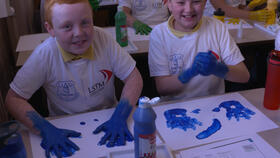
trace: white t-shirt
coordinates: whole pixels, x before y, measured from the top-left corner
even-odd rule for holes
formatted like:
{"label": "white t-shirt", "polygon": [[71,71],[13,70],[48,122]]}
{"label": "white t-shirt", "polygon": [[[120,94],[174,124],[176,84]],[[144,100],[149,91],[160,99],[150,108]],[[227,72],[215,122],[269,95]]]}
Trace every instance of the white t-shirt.
{"label": "white t-shirt", "polygon": [[[223,23],[211,17],[203,17],[201,27],[195,32],[189,33],[181,38],[176,37],[168,28],[168,22],[157,25],[152,31],[150,35],[149,59],[150,76],[165,76],[177,74],[191,66],[196,55],[200,52],[208,52],[208,50],[212,50],[219,56],[218,60],[228,65],[235,65],[243,61],[244,59],[239,49]],[[224,83],[224,79],[211,75],[207,76],[197,75],[184,85],[184,91],[176,96],[172,96],[175,98],[187,98],[210,95],[211,94],[219,94],[224,93],[225,88]]]}
{"label": "white t-shirt", "polygon": [[[214,11],[216,10],[212,5],[210,1],[211,0],[207,0],[204,11],[204,16],[213,16]],[[227,4],[233,7],[238,7],[240,5],[246,5],[246,0],[225,0],[226,4]],[[221,8],[222,10],[224,9],[222,8]]]}
{"label": "white t-shirt", "polygon": [[93,41],[94,59],[92,60],[86,59],[64,62],[62,55],[57,46],[55,38],[51,37],[47,39],[37,47],[20,70],[19,70],[10,86],[14,91],[25,99],[29,99],[36,90],[42,86],[46,90],[48,101],[48,108],[51,116],[56,115],[72,114],[80,112],[90,111],[104,108],[113,107],[117,101],[115,96],[114,81],[114,76],[116,76],[122,80],[129,76],[135,67],[136,63],[128,53],[118,45],[112,37],[101,29],[97,27],[94,27],[94,37]]}
{"label": "white t-shirt", "polygon": [[169,15],[167,7],[163,4],[162,0],[119,0],[119,6],[125,6],[131,9],[132,13],[132,16],[144,23],[150,25],[155,25],[163,22],[167,20]]}

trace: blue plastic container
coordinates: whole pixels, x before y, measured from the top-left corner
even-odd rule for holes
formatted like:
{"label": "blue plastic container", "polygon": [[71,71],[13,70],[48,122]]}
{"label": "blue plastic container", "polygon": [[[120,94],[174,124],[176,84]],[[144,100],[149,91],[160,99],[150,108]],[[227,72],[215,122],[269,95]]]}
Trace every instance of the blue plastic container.
{"label": "blue plastic container", "polygon": [[139,158],[146,157],[155,158],[156,156],[156,126],[155,124],[156,114],[152,108],[150,103],[148,102],[150,98],[144,97],[143,97],[139,99],[139,104],[133,115],[134,123],[134,136],[135,142],[134,140],[135,154],[135,158]]}
{"label": "blue plastic container", "polygon": [[19,125],[16,121],[9,121],[11,122],[7,122],[0,125],[0,158],[27,158],[26,153],[25,147],[23,143],[21,135],[17,132]]}

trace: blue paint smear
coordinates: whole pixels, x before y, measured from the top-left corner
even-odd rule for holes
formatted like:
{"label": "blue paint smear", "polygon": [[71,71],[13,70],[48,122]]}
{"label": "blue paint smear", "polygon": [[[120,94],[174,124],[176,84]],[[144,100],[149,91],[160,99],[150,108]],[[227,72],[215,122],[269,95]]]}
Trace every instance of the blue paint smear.
{"label": "blue paint smear", "polygon": [[192,111],[192,113],[199,114],[199,112],[202,110],[198,109],[196,109]]}
{"label": "blue paint smear", "polygon": [[[117,146],[124,146],[124,144],[121,144],[121,142],[120,137],[117,137],[117,140],[113,143],[107,143],[106,146],[107,148],[111,148]],[[130,138],[131,137],[125,136],[126,137],[126,141],[131,142],[134,140]]]}
{"label": "blue paint smear", "polygon": [[[70,155],[66,152],[64,152],[61,148],[60,150],[63,157],[69,157],[73,155],[74,155],[74,153],[77,151],[71,147],[68,147],[71,149],[71,153],[73,154]],[[51,154],[52,156],[56,156],[53,150],[52,149]]]}
{"label": "blue paint smear", "polygon": [[210,126],[205,130],[200,133],[195,137],[198,139],[203,139],[207,138],[215,133],[219,130],[220,130],[221,126],[221,124],[219,120],[217,119],[213,119],[213,122],[211,126]]}
{"label": "blue paint smear", "polygon": [[94,119],[95,122],[96,120],[96,122],[100,120],[96,119]]}
{"label": "blue paint smear", "polygon": [[215,108],[211,111],[215,112],[219,112],[220,110],[220,108],[218,107]]}
{"label": "blue paint smear", "polygon": [[[212,111],[217,112],[221,111],[220,110],[222,108],[226,109],[226,118],[227,116],[228,120],[231,120],[232,117],[235,117],[238,122],[242,117],[246,119],[250,119],[251,117],[251,115],[255,115],[255,112],[254,112],[249,109],[244,107],[240,102],[233,100],[230,101],[226,101],[221,103],[219,106],[212,110]],[[220,109],[218,110],[216,109]]]}
{"label": "blue paint smear", "polygon": [[79,125],[83,125],[87,124],[83,121],[79,123],[81,124]]}
{"label": "blue paint smear", "polygon": [[190,128],[194,130],[196,129],[196,125],[202,126],[202,123],[197,120],[197,119],[189,117],[186,114],[187,110],[186,109],[182,109],[176,108],[178,109],[171,109],[164,112],[164,115],[166,119],[167,127],[172,129],[177,128],[181,129],[185,131],[187,131],[188,128]]}

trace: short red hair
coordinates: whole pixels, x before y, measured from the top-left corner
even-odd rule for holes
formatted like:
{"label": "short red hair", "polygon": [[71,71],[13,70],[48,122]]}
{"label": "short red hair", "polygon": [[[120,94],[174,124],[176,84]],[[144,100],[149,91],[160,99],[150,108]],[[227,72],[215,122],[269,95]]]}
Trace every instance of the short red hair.
{"label": "short red hair", "polygon": [[52,7],[55,6],[53,5],[57,3],[60,4],[68,4],[83,3],[88,3],[89,7],[90,5],[90,4],[88,0],[45,0],[44,9],[44,15],[45,21],[49,23],[52,27],[53,26],[52,23]]}

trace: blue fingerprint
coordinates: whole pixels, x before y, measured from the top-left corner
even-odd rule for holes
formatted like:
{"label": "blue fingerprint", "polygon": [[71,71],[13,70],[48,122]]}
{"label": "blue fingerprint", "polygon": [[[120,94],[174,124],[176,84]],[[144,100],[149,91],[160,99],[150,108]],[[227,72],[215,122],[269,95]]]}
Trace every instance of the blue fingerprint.
{"label": "blue fingerprint", "polygon": [[220,110],[220,108],[218,107],[215,108],[211,111],[215,112],[219,112]]}
{"label": "blue fingerprint", "polygon": [[[70,155],[62,149],[60,149],[61,153],[63,157],[69,157],[73,155],[75,155],[73,154],[77,151],[73,148],[71,147],[69,147],[71,151],[72,154]],[[55,153],[53,149],[51,152],[51,153],[54,157],[55,155]]]}
{"label": "blue fingerprint", "polygon": [[201,126],[203,124],[197,120],[197,119],[189,117],[186,114],[187,110],[186,109],[182,109],[176,108],[178,109],[171,109],[164,112],[164,115],[166,119],[167,127],[172,129],[176,128],[183,129],[185,131],[187,131],[188,128],[195,130],[197,125]]}
{"label": "blue fingerprint", "polygon": [[192,113],[199,114],[199,112],[202,110],[198,109],[196,109],[192,111]]}
{"label": "blue fingerprint", "polygon": [[[249,109],[244,107],[240,102],[233,100],[230,101],[227,101],[223,102],[219,105],[219,109],[223,108],[226,109],[227,113],[226,111],[226,118],[227,116],[228,120],[231,120],[232,117],[235,117],[238,122],[240,119],[241,118],[250,119],[251,117],[251,115],[255,115],[255,112],[254,112]],[[214,112],[214,109],[213,110]]]}
{"label": "blue fingerprint", "polygon": [[221,126],[221,124],[219,120],[217,119],[213,119],[213,122],[211,126],[210,126],[205,130],[199,133],[196,137],[198,139],[203,139],[207,138],[215,133],[219,130],[220,130]]}
{"label": "blue fingerprint", "polygon": [[87,123],[83,121],[79,123],[81,124],[79,125],[85,125]]}

